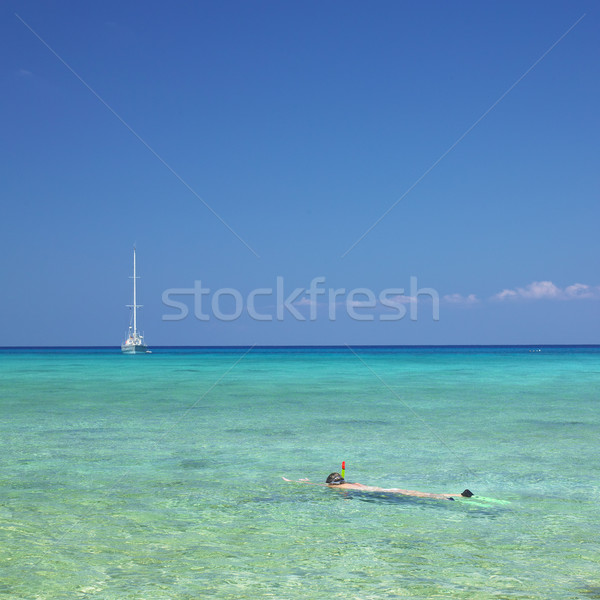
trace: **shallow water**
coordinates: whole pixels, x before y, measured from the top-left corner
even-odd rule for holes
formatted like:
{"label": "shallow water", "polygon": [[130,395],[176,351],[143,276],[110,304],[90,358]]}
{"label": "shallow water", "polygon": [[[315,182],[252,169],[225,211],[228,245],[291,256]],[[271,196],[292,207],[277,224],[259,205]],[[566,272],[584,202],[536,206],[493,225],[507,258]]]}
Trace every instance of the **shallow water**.
{"label": "shallow water", "polygon": [[[157,350],[149,356],[123,356],[114,350],[0,350],[0,443],[3,460],[0,479],[0,598],[99,598],[106,599],[287,598],[600,598],[598,501],[600,494],[598,452],[600,381],[600,348],[516,348]],[[344,492],[321,486],[283,482],[281,476],[320,482],[345,459],[348,481],[452,494],[469,487],[477,496],[452,502],[379,493]]]}

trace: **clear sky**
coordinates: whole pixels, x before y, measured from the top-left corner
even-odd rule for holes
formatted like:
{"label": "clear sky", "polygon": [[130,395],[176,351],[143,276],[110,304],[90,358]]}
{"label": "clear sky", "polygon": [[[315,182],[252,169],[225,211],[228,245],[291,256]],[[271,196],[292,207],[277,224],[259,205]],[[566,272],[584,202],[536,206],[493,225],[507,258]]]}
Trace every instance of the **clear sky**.
{"label": "clear sky", "polygon": [[[600,343],[599,139],[600,51],[599,6],[594,2],[154,2],[7,1],[0,7],[1,96],[0,345],[119,345],[129,322],[133,244],[137,245],[141,325],[149,345],[439,344]],[[297,288],[307,288],[317,276],[324,295],[301,294],[287,306],[277,306],[277,281],[287,297]],[[198,320],[192,295],[173,295],[172,288],[193,289],[197,280],[207,289]],[[432,296],[411,297],[411,279],[439,294],[439,319],[435,320]],[[188,317],[170,321],[182,311],[162,302],[165,295],[188,306]],[[222,320],[211,309],[213,301],[223,315],[242,309],[238,319]],[[346,289],[329,302],[329,289]],[[249,303],[264,318],[250,318]],[[374,294],[350,295],[356,287]],[[253,298],[253,289],[273,289]]]}

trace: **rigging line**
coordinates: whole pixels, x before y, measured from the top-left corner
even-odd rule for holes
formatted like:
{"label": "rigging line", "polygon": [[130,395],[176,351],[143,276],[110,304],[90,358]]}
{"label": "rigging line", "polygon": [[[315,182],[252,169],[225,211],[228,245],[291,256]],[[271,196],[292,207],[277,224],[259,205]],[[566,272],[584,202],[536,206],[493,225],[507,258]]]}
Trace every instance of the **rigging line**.
{"label": "rigging line", "polygon": [[340,256],[344,258],[395,208],[442,160],[492,111],[539,63],[583,20],[586,14],[584,13],[515,81],[460,137],[409,187],[363,234]]}
{"label": "rigging line", "polygon": [[48,43],[19,15],[15,13],[16,18],[21,21],[24,26],[64,65],[120,122],[185,186],[228,230],[258,258],[260,258],[259,254],[210,206],[150,145],[94,90]]}

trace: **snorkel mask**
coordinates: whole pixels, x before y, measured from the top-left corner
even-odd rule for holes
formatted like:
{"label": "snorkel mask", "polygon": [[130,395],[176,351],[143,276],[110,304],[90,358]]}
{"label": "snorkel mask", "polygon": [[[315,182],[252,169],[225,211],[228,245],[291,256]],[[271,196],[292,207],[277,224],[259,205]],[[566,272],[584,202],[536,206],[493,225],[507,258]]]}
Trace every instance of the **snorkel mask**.
{"label": "snorkel mask", "polygon": [[326,483],[330,485],[340,485],[346,482],[345,481],[345,480],[339,473],[335,472],[329,475],[326,480]]}

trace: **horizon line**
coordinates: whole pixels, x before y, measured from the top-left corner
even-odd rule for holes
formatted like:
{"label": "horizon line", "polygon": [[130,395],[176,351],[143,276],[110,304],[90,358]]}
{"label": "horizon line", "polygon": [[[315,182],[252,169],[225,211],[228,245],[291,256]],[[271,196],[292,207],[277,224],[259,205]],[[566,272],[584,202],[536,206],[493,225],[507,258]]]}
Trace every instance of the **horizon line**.
{"label": "horizon line", "polygon": [[[346,348],[350,347],[361,348],[477,348],[540,347],[600,347],[600,343],[545,343],[541,344],[533,343],[491,343],[489,344],[291,344],[275,345],[271,344],[263,345],[240,344],[236,345],[157,345],[149,347],[150,349],[245,349],[250,348],[263,349],[315,348]],[[0,350],[51,349],[120,349],[120,345],[48,345],[20,346],[11,345],[7,346],[0,346]]]}

